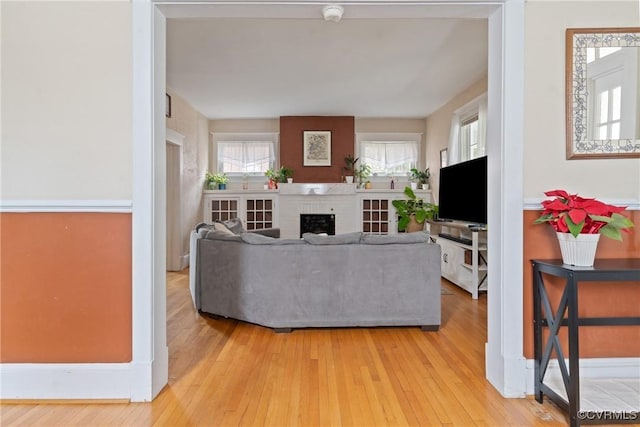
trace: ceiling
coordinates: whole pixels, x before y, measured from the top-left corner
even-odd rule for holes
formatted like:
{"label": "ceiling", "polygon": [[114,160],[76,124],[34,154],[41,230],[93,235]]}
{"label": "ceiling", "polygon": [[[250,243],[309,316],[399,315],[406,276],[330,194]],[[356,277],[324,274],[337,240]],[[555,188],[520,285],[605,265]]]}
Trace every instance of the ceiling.
{"label": "ceiling", "polygon": [[347,15],[339,22],[324,21],[318,12],[318,19],[209,17],[197,18],[167,18],[167,85],[209,119],[250,118],[273,118],[290,115],[346,115],[361,118],[425,118],[487,73],[487,19],[461,18],[386,18],[348,19]]}

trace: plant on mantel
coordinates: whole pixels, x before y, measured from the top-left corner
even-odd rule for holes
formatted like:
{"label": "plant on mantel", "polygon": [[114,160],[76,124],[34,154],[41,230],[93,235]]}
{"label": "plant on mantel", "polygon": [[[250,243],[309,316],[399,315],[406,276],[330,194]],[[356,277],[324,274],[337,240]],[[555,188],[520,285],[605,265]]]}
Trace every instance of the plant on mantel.
{"label": "plant on mantel", "polygon": [[550,223],[557,233],[569,233],[576,237],[581,234],[600,234],[612,239],[622,241],[621,231],[628,232],[633,225],[631,219],[619,214],[627,208],[606,204],[593,198],[584,198],[574,194],[570,194],[564,190],[545,191],[546,196],[554,198],[542,202],[543,211],[540,217],[536,219],[535,224]]}
{"label": "plant on mantel", "polygon": [[292,178],[293,176],[293,169],[289,168],[285,166],[281,166],[281,167],[278,172],[278,181],[284,183],[288,181],[288,178]]}
{"label": "plant on mantel", "polygon": [[355,158],[351,153],[344,158],[345,165],[343,168],[344,176],[347,177],[352,177],[350,178],[351,179],[347,178],[347,182],[351,181],[352,182],[355,175],[356,169],[356,163],[358,162],[359,158]]}

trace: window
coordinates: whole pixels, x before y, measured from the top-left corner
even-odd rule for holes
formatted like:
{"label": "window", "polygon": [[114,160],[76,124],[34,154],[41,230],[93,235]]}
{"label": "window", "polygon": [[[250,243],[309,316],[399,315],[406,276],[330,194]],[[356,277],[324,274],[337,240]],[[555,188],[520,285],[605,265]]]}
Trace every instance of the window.
{"label": "window", "polygon": [[477,113],[463,120],[460,127],[460,156],[462,161],[469,160],[483,156],[485,154],[483,148],[479,143],[479,122],[478,115]]}
{"label": "window", "polygon": [[367,163],[371,168],[371,172],[377,176],[402,175],[408,174],[411,168],[416,167],[419,163],[419,158],[421,134],[357,134],[359,164]]}
{"label": "window", "polygon": [[213,141],[217,158],[216,171],[225,173],[230,177],[243,175],[256,176],[263,176],[266,170],[274,167],[276,156],[276,148],[277,134],[214,134]]}
{"label": "window", "polygon": [[481,157],[487,154],[486,149],[486,127],[487,105],[487,95],[483,94],[455,111],[452,118],[450,136],[448,148],[448,160],[449,164],[453,164]]}

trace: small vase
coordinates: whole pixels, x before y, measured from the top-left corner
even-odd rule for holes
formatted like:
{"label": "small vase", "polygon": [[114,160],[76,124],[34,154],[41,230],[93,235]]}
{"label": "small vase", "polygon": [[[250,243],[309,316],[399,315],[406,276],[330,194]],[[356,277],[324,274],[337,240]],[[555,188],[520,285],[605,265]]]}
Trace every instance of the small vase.
{"label": "small vase", "polygon": [[419,185],[415,182],[411,182],[410,185],[410,186],[412,190],[416,190],[417,189],[417,185]]}
{"label": "small vase", "polygon": [[345,179],[346,183],[353,183],[354,181],[354,176],[345,176]]}
{"label": "small vase", "polygon": [[293,178],[287,178],[287,183],[289,184],[293,183]]}
{"label": "small vase", "polygon": [[225,190],[226,188],[226,183],[219,183],[218,185],[218,189],[221,190]]}
{"label": "small vase", "polygon": [[207,189],[210,190],[216,190],[217,188],[217,183],[213,181],[211,181],[207,183]]}
{"label": "small vase", "polygon": [[569,265],[589,267],[594,266],[595,255],[600,234],[579,234],[576,238],[570,233],[565,233],[557,232],[557,237],[559,242],[562,255],[563,263]]}

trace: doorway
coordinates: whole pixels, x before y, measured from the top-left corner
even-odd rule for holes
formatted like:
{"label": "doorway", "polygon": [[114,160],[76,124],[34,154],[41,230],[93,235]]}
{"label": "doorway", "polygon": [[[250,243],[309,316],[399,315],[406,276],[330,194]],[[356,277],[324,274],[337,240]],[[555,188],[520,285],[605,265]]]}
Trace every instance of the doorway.
{"label": "doorway", "polygon": [[[407,15],[413,18],[433,16],[483,18],[489,22],[489,122],[487,135],[489,160],[489,216],[492,223],[489,233],[491,263],[488,298],[488,341],[486,345],[486,370],[488,379],[505,397],[522,397],[525,391],[526,369],[523,354],[522,324],[523,320],[522,295],[522,164],[523,120],[522,116],[524,68],[524,0],[503,0],[495,2],[472,1],[462,4],[428,1],[397,5],[373,1],[366,4],[343,2],[345,6],[371,17]],[[206,16],[307,18],[317,12],[318,5],[308,2],[285,3],[211,2],[195,4],[156,4],[151,0],[133,2],[134,40],[134,100],[140,100],[134,104],[134,162],[148,166],[134,172],[134,216],[139,215],[142,221],[134,222],[134,288],[133,363],[150,363],[151,386],[146,388],[153,398],[166,382],[168,361],[166,354],[166,305],[164,269],[158,269],[164,262],[153,262],[165,251],[154,247],[153,242],[165,242],[165,212],[156,210],[165,200],[164,182],[156,179],[165,173],[154,173],[154,168],[165,168],[165,150],[154,150],[154,138],[164,141],[165,18]],[[155,226],[150,229],[140,225],[145,218]],[[155,266],[149,278],[149,265]]]}
{"label": "doorway", "polygon": [[166,267],[167,271],[180,271],[186,267],[184,258],[182,224],[182,177],[182,142],[184,137],[176,132],[168,130],[166,138]]}

